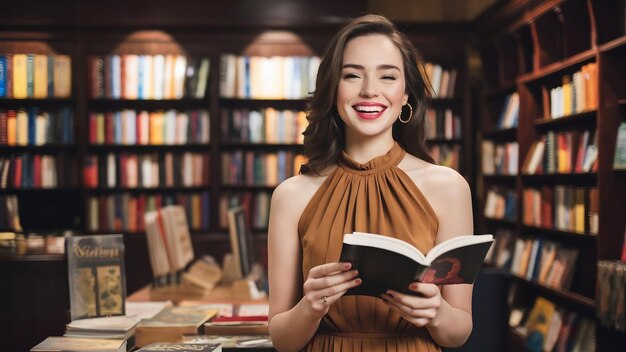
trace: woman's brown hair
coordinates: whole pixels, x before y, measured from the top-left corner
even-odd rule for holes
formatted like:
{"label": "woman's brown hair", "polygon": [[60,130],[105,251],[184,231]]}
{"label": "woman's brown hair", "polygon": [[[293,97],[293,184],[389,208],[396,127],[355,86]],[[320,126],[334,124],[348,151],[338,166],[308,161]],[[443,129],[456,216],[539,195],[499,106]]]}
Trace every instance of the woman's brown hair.
{"label": "woman's brown hair", "polygon": [[[309,162],[301,167],[301,174],[311,173],[318,174],[323,170],[336,162],[344,148],[344,123],[338,115],[336,107],[337,86],[341,76],[344,48],[352,38],[373,34],[382,34],[388,36],[400,51],[403,61],[408,102],[413,108],[413,115],[408,123],[395,122],[393,126],[393,138],[409,153],[433,164],[433,158],[427,153],[425,143],[425,113],[430,94],[429,84],[425,74],[422,58],[407,37],[396,29],[393,23],[384,17],[377,15],[367,15],[355,19],[340,30],[330,42],[321,60],[316,81],[316,89],[309,102],[307,119],[309,123],[304,133],[304,152]],[[403,119],[407,119],[408,109],[402,108]]]}

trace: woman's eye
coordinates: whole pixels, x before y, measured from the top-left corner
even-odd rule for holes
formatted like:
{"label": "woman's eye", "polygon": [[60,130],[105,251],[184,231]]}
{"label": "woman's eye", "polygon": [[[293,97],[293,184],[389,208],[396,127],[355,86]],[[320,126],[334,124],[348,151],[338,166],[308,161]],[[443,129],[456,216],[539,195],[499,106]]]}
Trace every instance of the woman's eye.
{"label": "woman's eye", "polygon": [[394,80],[397,79],[393,76],[383,76],[382,79],[387,80]]}
{"label": "woman's eye", "polygon": [[358,75],[357,75],[353,73],[348,73],[344,75],[344,79],[349,79],[358,78]]}

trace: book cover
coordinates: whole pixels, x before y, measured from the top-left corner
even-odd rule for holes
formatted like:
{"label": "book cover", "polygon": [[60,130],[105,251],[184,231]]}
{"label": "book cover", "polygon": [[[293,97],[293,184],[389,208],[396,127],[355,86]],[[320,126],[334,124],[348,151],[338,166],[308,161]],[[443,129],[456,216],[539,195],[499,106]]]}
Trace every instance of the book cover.
{"label": "book cover", "polygon": [[184,334],[198,334],[199,330],[205,322],[217,314],[217,310],[211,308],[209,304],[200,306],[180,307],[166,307],[159,313],[152,318],[142,320],[137,326],[135,332],[135,343],[137,347],[143,347],[156,342],[179,342]]}
{"label": "book cover", "polygon": [[438,284],[449,284],[472,283],[480,270],[486,255],[493,241],[493,235],[462,236],[454,237],[435,246],[425,255],[412,245],[401,240],[387,236],[367,233],[356,232],[344,236],[343,245],[340,261],[352,262],[353,268],[359,270],[359,276],[363,281],[361,285],[348,291],[347,295],[368,295],[378,297],[388,289],[393,289],[399,292],[412,293],[408,288],[410,283],[415,281]]}
{"label": "book cover", "polygon": [[71,320],[77,319],[125,314],[125,300],[126,296],[123,235],[93,235],[91,236],[75,236],[66,238],[66,251],[67,255],[70,298]]}
{"label": "book cover", "polygon": [[61,337],[56,337],[49,337],[31,349],[30,352],[53,352],[62,351],[66,352],[79,351],[108,352],[122,352],[126,351],[127,342],[119,339],[101,339],[83,338]]}
{"label": "book cover", "polygon": [[137,352],[152,352],[169,351],[192,352],[218,352],[222,351],[222,345],[218,343],[154,343],[139,349]]}

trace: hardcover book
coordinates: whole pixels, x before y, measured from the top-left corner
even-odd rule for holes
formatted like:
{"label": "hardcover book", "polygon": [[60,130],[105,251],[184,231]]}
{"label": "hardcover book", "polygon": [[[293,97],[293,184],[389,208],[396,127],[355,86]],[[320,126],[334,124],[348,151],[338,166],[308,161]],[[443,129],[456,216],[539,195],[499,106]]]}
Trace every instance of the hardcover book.
{"label": "hardcover book", "polygon": [[486,255],[493,241],[493,235],[458,236],[438,244],[425,255],[412,245],[404,241],[387,236],[358,232],[344,235],[343,245],[340,260],[351,262],[354,269],[359,271],[359,276],[362,280],[362,284],[347,291],[346,295],[367,295],[378,297],[388,289],[392,289],[404,293],[412,293],[408,288],[411,282],[419,282],[440,284],[472,284],[481,268]]}
{"label": "hardcover book", "polygon": [[125,315],[125,299],[126,295],[123,236],[119,235],[100,235],[67,237],[66,242],[66,249],[68,264],[71,318],[72,320],[104,316]]}
{"label": "hardcover book", "polygon": [[56,337],[49,337],[37,345],[30,349],[31,352],[96,352],[125,352],[127,345],[126,341],[119,339],[99,339],[83,338],[61,337]]}
{"label": "hardcover book", "polygon": [[166,307],[162,311],[152,318],[142,320],[135,329],[135,343],[137,347],[143,347],[156,342],[179,342],[184,334],[197,334],[205,322],[217,314],[217,310],[212,309],[209,305],[199,305],[201,306],[179,307]]}
{"label": "hardcover book", "polygon": [[169,351],[192,352],[222,352],[222,345],[218,343],[154,343],[139,349],[137,352],[152,352]]}

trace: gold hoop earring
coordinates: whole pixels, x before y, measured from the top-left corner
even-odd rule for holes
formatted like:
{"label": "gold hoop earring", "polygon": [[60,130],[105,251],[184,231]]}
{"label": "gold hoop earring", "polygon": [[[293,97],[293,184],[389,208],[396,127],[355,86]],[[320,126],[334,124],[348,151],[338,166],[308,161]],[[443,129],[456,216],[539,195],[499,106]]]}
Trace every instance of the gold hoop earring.
{"label": "gold hoop earring", "polygon": [[400,114],[398,117],[399,121],[406,124],[407,123],[410,121],[413,115],[413,110],[411,104],[407,102],[406,106],[408,106],[410,110],[410,112],[408,118],[405,120],[402,119],[402,108]]}

